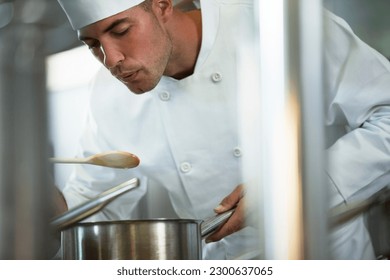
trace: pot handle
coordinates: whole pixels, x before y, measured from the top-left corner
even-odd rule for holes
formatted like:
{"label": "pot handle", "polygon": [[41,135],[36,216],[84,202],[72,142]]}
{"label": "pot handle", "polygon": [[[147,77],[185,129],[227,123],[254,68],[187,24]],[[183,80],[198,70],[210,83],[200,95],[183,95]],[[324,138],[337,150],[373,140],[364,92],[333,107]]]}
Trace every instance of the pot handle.
{"label": "pot handle", "polygon": [[102,193],[96,197],[66,212],[58,216],[52,221],[50,225],[56,230],[61,230],[74,224],[92,215],[100,210],[117,197],[139,186],[139,181],[136,177],[121,184],[107,190]]}
{"label": "pot handle", "polygon": [[235,208],[234,208],[225,212],[209,218],[203,221],[201,225],[201,237],[203,238],[215,231],[218,227],[224,223],[231,217],[235,210]]}

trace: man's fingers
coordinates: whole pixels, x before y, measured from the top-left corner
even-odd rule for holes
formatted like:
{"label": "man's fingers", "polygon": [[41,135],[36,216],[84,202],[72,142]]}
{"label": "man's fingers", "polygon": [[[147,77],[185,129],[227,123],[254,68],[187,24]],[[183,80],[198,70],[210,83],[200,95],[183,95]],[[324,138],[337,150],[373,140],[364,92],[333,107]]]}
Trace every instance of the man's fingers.
{"label": "man's fingers", "polygon": [[227,236],[243,228],[245,223],[242,203],[240,204],[239,204],[234,212],[230,218],[219,228],[213,233],[206,238],[206,243],[218,241]]}
{"label": "man's fingers", "polygon": [[244,190],[243,185],[239,185],[234,189],[232,193],[225,197],[218,206],[214,208],[214,211],[217,213],[222,213],[226,211],[231,209],[236,206],[243,196],[244,194]]}

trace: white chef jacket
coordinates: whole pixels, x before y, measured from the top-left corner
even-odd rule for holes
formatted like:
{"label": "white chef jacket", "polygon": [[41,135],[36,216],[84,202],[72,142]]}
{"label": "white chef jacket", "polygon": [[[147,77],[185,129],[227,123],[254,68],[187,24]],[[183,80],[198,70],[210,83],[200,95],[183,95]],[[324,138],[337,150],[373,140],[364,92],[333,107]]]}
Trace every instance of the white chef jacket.
{"label": "white chef jacket", "polygon": [[[93,86],[86,128],[82,135],[79,156],[82,157],[108,150],[125,150],[136,154],[142,160],[139,167],[128,170],[122,170],[83,165],[77,166],[63,192],[70,208],[95,196],[113,185],[135,177],[141,179],[141,187],[118,198],[89,220],[131,219],[137,203],[149,188],[165,188],[168,192],[174,209],[179,217],[202,219],[213,215],[213,208],[242,181],[241,172],[241,152],[238,133],[236,83],[237,53],[244,31],[249,30],[253,14],[252,0],[201,0],[203,28],[202,45],[193,75],[181,80],[164,76],[154,90],[141,95],[130,94],[126,87],[112,77],[107,70],[100,71]],[[356,52],[367,52],[368,47],[361,43],[354,43],[357,39],[339,19],[327,14],[327,22],[332,29],[329,33],[337,33],[340,40],[326,39],[327,59],[330,63],[328,78],[331,90],[327,125],[360,130],[358,121],[365,121],[378,111],[378,115],[372,121],[381,123],[379,116],[386,116],[386,106],[378,106],[390,103],[384,92],[387,88],[372,84],[362,83],[359,99],[354,96],[355,74],[369,81],[382,67],[384,76],[389,74],[384,62],[370,48],[368,61],[375,72],[367,71],[367,64],[359,68],[345,67],[352,58],[352,66],[357,64],[348,52],[352,49]],[[254,228],[246,228],[218,242],[206,245],[204,251],[204,259],[225,259],[261,257],[261,249],[257,243],[259,236]],[[350,165],[342,165],[342,169],[330,168],[328,173],[334,184],[332,190],[338,190],[333,197],[333,203],[347,201],[348,197],[365,187],[360,180],[352,179],[355,184],[351,184],[347,175],[345,181],[343,173]],[[334,162],[342,164],[342,159],[336,160],[340,154],[351,162],[356,162],[356,154],[336,150],[337,145],[349,148],[348,133],[328,149]],[[340,258],[361,258],[350,245],[350,240],[345,240],[342,245],[354,250],[342,250]],[[379,136],[371,135],[374,140],[383,137],[382,153],[389,156],[389,148],[384,145],[386,134],[384,130]],[[374,168],[379,161],[368,152],[368,167]],[[365,174],[371,178],[372,174],[362,167],[360,176],[366,180]],[[389,78],[383,80],[382,86],[388,85]],[[373,140],[371,146],[379,149]],[[390,171],[382,169],[383,176]],[[359,75],[359,71],[370,72]],[[367,232],[363,230],[364,238]]]}

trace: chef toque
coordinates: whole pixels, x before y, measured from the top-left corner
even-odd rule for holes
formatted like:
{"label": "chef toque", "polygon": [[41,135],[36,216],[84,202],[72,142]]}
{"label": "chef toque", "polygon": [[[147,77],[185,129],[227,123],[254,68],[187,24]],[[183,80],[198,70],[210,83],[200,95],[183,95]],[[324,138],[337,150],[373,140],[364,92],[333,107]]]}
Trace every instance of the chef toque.
{"label": "chef toque", "polygon": [[67,16],[70,22],[73,29],[77,30],[103,19],[114,15],[133,7],[139,4],[145,0],[58,0],[59,4],[61,5]]}

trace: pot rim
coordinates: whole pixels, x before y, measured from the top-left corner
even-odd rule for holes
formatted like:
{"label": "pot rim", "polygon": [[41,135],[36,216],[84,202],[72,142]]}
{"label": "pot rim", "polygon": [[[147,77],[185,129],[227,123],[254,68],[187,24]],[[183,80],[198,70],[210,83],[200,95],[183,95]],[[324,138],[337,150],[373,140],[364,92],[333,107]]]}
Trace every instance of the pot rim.
{"label": "pot rim", "polygon": [[73,225],[69,226],[69,228],[81,226],[85,226],[106,225],[118,225],[137,224],[145,224],[150,223],[150,224],[163,222],[164,223],[193,223],[199,225],[203,222],[203,220],[197,219],[190,219],[168,218],[152,218],[150,219],[146,219],[124,220],[112,220],[106,221],[84,222],[80,222]]}

